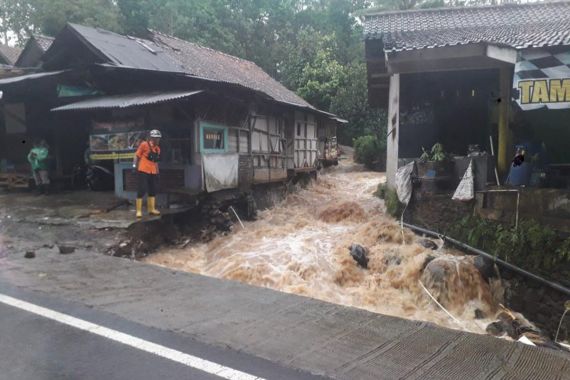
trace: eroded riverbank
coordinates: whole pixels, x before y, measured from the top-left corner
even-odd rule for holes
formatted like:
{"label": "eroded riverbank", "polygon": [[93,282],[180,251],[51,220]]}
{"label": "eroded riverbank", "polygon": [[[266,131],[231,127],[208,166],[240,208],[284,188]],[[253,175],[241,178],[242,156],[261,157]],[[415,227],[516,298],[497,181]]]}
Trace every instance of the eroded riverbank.
{"label": "eroded riverbank", "polygon": [[[452,328],[482,333],[495,316],[501,296],[501,289],[485,282],[478,273],[471,273],[461,263],[466,260],[456,251],[443,248],[433,251],[419,244],[419,238],[407,230],[402,231],[396,221],[385,215],[383,202],[372,194],[385,178],[381,173],[369,172],[348,161],[340,166],[320,175],[319,179],[307,188],[289,195],[284,201],[272,208],[261,212],[257,221],[245,223],[245,230],[236,225],[231,235],[218,237],[206,244],[200,244],[182,249],[166,248],[144,259],[150,263],[219,278],[224,278],[295,294],[409,319],[429,321]],[[440,256],[454,260],[458,274],[452,287],[445,289],[448,309],[458,320],[453,319],[431,301],[419,283],[427,260]],[[358,267],[350,255],[348,248],[353,243],[361,244],[369,250],[368,270]]]}

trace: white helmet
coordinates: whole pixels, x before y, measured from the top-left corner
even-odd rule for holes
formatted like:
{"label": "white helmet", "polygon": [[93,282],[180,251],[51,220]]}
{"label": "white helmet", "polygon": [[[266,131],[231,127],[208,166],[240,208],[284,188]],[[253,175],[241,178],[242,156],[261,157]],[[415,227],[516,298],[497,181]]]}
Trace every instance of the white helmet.
{"label": "white helmet", "polygon": [[150,131],[150,137],[153,138],[161,138],[162,136],[160,131],[155,129]]}

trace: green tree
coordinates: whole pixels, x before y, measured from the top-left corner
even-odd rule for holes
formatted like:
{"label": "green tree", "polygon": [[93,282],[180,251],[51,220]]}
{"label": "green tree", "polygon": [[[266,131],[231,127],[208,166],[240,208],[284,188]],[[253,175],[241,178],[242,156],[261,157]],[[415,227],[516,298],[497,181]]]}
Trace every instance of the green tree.
{"label": "green tree", "polygon": [[339,132],[340,142],[347,144],[360,135],[382,136],[382,114],[369,108],[366,98],[366,70],[363,62],[362,29],[356,14],[380,3],[366,0],[118,0],[0,0],[0,4],[10,5],[1,8],[0,32],[5,38],[17,29],[21,40],[35,30],[55,36],[67,21],[145,37],[149,28],[166,33],[253,61],[274,77],[321,109],[337,113],[351,122]]}
{"label": "green tree", "polygon": [[344,78],[345,68],[337,61],[335,54],[337,47],[334,35],[323,36],[311,29],[303,30],[299,40],[291,44],[284,49],[287,55],[282,63],[282,79],[285,84],[297,91],[298,94],[320,109],[329,110],[332,100]]}
{"label": "green tree", "polygon": [[89,26],[95,26],[118,32],[122,31],[119,21],[119,10],[114,0],[31,0],[29,2],[33,8],[31,20],[32,24],[43,33],[49,35],[55,35],[64,27],[67,22],[77,23]]}
{"label": "green tree", "polygon": [[343,82],[339,87],[337,92],[331,103],[330,111],[349,121],[348,126],[340,128],[338,132],[338,138],[341,143],[349,145],[356,138],[360,136],[371,135],[376,136],[381,145],[385,145],[386,137],[386,116],[385,111],[370,107],[367,96],[367,84],[366,67],[364,63],[356,60],[352,65],[347,66]]}
{"label": "green tree", "polygon": [[[3,43],[15,42],[20,45],[24,43],[27,36],[31,34],[33,27],[31,21],[31,17],[33,12],[33,8],[29,2],[14,0],[0,0],[0,37]],[[11,36],[13,36],[14,41],[11,41]]]}
{"label": "green tree", "polygon": [[129,34],[141,36],[145,35],[150,25],[151,16],[154,12],[157,5],[158,5],[156,1],[148,0],[117,0],[117,4],[120,14],[120,20],[122,24],[124,32]]}

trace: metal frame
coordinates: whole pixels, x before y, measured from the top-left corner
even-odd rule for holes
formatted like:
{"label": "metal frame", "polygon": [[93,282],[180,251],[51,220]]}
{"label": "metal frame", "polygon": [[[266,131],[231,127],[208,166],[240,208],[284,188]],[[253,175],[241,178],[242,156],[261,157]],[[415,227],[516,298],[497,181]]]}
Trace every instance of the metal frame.
{"label": "metal frame", "polygon": [[[223,153],[227,152],[228,148],[228,127],[219,124],[203,121],[199,121],[199,129],[200,133],[199,137],[200,143],[200,153]],[[224,135],[224,149],[204,149],[204,128],[216,129],[223,131]]]}

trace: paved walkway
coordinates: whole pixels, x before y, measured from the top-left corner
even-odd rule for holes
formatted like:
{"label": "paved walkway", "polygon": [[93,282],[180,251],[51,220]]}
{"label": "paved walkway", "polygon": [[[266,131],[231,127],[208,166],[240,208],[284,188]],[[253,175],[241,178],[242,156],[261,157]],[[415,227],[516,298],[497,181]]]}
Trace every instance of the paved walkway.
{"label": "paved walkway", "polygon": [[53,249],[38,250],[36,259],[25,259],[20,255],[10,255],[0,260],[0,287],[21,289],[32,294],[42,293],[103,312],[152,328],[169,331],[208,345],[227,348],[270,361],[284,367],[341,379],[570,379],[570,356],[562,353],[483,336],[445,329],[426,323],[405,320],[241,284],[179,272],[79,250],[71,255],[60,255]]}

